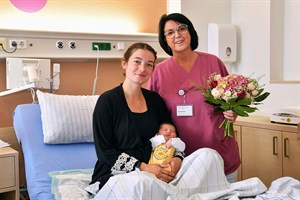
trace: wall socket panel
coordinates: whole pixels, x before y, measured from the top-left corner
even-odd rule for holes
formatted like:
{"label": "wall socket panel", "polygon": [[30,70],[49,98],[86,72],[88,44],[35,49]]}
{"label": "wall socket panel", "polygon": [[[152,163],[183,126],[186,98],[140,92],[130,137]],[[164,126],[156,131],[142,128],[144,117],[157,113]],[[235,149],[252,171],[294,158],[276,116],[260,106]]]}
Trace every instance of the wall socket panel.
{"label": "wall socket panel", "polygon": [[13,46],[14,42],[17,46],[17,49],[26,49],[27,47],[27,41],[25,40],[9,40],[9,48],[15,48],[15,46]]}
{"label": "wall socket panel", "polygon": [[[160,46],[156,34],[113,34],[75,33],[43,31],[13,30],[1,29],[0,34],[0,39],[4,38],[6,42],[6,48],[7,52],[3,51],[0,51],[0,59],[4,59],[7,57],[36,58],[46,58],[55,59],[57,62],[61,59],[73,59],[79,62],[86,59],[94,59],[98,56],[102,59],[122,59],[125,49],[134,43],[142,41],[150,44],[157,52],[157,57],[160,59],[169,57]],[[17,48],[15,52],[15,48],[10,48],[9,42],[12,40],[18,42],[17,40],[26,40],[26,49]],[[58,49],[56,45],[57,41],[63,41],[63,48]],[[13,54],[7,53],[8,52],[13,52]],[[98,55],[97,49],[100,51]]]}
{"label": "wall socket panel", "polygon": [[92,50],[110,51],[111,49],[111,43],[109,42],[92,42]]}

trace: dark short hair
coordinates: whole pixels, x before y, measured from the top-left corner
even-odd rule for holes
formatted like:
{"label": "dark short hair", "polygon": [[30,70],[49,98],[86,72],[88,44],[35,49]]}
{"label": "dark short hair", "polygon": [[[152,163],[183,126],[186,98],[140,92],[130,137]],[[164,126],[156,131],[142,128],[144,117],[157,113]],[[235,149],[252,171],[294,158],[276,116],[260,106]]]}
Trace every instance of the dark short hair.
{"label": "dark short hair", "polygon": [[162,15],[162,16],[159,23],[159,41],[160,45],[162,48],[168,55],[172,56],[173,54],[172,50],[169,48],[165,37],[164,32],[165,23],[170,20],[184,24],[185,24],[188,26],[188,30],[191,36],[191,49],[194,50],[198,47],[198,36],[196,31],[192,23],[187,17],[180,13],[171,13],[173,14],[165,15],[167,14]]}

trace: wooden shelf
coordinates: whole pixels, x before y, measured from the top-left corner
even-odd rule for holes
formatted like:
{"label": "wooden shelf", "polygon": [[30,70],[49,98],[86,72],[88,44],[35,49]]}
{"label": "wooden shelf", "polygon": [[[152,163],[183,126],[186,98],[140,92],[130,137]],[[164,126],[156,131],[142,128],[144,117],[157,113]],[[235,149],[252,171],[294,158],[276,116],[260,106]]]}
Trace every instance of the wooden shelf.
{"label": "wooden shelf", "polygon": [[0,183],[0,199],[3,200],[13,200],[11,199],[19,200],[19,173],[18,156],[18,152],[10,147],[2,147],[4,148],[0,148],[0,178],[1,176]]}

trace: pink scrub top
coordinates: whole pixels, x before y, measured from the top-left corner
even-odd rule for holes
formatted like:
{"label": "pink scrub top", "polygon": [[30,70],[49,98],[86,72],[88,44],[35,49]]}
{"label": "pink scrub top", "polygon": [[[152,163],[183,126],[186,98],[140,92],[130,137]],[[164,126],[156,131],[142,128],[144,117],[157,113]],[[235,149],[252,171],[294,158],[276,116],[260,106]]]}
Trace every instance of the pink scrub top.
{"label": "pink scrub top", "polygon": [[[234,137],[226,139],[224,137],[224,130],[219,128],[219,125],[223,122],[224,117],[222,112],[218,113],[213,112],[215,107],[205,103],[202,95],[202,91],[195,87],[191,81],[198,83],[207,88],[207,81],[212,73],[218,73],[225,77],[228,73],[225,66],[221,60],[215,56],[207,53],[197,52],[198,56],[190,72],[185,71],[180,65],[176,63],[172,57],[168,58],[157,65],[148,83],[148,89],[158,92],[164,100],[171,115],[173,121],[178,131],[179,136],[186,144],[186,148],[185,152],[187,156],[196,150],[203,147],[208,147],[216,150],[222,157],[224,161],[225,175],[236,171],[239,166],[240,162],[239,152],[237,143]],[[177,116],[176,106],[184,104],[184,97],[178,94],[179,90],[184,90],[186,98],[186,105],[193,105],[193,116]]]}

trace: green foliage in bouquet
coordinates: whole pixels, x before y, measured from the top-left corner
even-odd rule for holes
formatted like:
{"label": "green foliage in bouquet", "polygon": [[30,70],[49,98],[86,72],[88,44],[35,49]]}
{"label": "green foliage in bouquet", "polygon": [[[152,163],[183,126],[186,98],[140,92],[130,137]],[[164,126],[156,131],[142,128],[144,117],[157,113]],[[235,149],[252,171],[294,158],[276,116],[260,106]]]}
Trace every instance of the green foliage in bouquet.
{"label": "green foliage in bouquet", "polygon": [[[256,79],[235,74],[231,74],[225,77],[222,77],[218,74],[212,74],[207,82],[207,88],[204,87],[197,83],[191,81],[194,86],[202,90],[205,102],[211,105],[215,106],[214,112],[219,112],[229,110],[231,110],[239,116],[245,117],[249,116],[248,113],[254,113],[257,109],[254,105],[258,105],[271,94],[268,92],[263,92],[264,90],[258,83],[261,77]],[[233,123],[230,122],[225,118],[223,122],[221,123],[220,128],[224,128],[224,137],[231,137],[233,133]]]}

